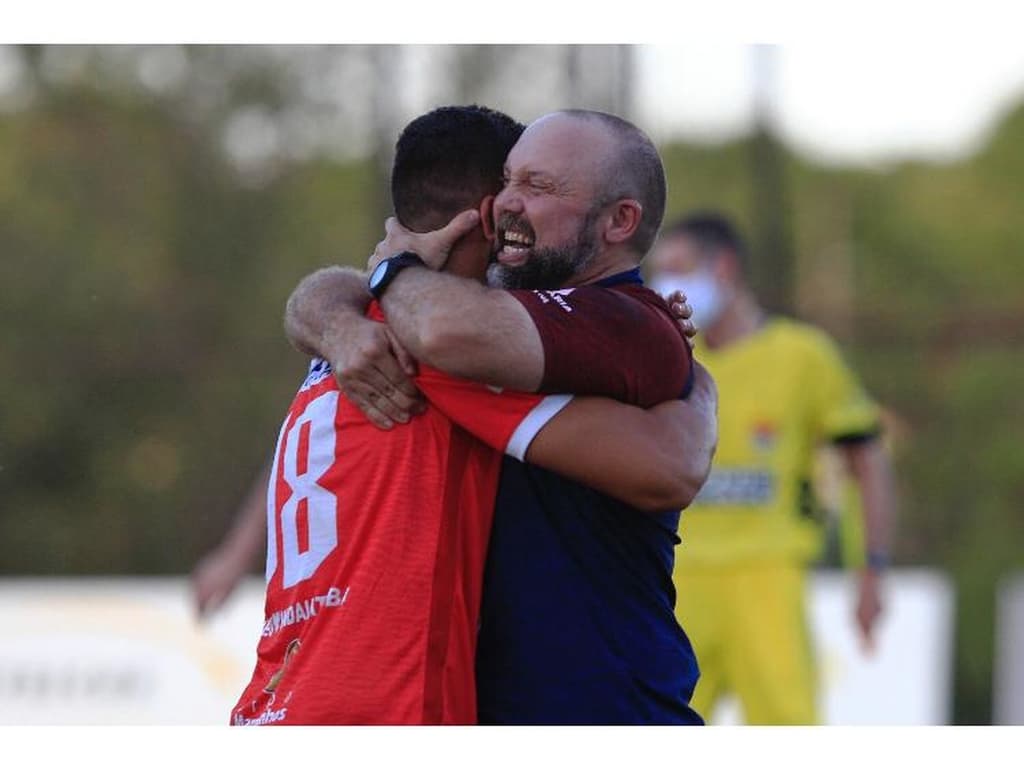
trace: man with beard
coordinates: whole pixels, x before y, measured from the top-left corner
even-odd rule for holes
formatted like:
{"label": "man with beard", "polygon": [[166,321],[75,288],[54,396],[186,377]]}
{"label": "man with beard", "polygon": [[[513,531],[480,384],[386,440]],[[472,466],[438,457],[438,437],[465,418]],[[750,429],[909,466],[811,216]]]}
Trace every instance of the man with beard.
{"label": "man with beard", "polygon": [[[268,486],[267,612],[253,677],[231,715],[235,724],[390,723],[468,723],[476,720],[473,662],[484,560],[502,453],[550,468],[645,509],[688,502],[708,471],[713,440],[713,390],[703,387],[703,407],[671,402],[649,412],[611,401],[499,391],[422,366],[414,381],[430,399],[425,412],[401,429],[378,432],[340,392],[327,360],[317,359],[297,394],[281,429]],[[489,211],[505,155],[522,128],[507,117],[481,108],[450,108],[433,112],[411,123],[398,142],[393,178],[396,210],[409,225],[428,230],[470,203]],[[453,247],[444,269],[467,280],[481,280],[487,265],[490,230],[488,215]],[[565,449],[576,441],[592,445],[585,454]],[[369,305],[368,317],[381,320],[377,304]],[[693,450],[684,442],[688,433],[697,435]],[[375,282],[378,297],[387,283]],[[680,483],[674,472],[691,478]]]}
{"label": "man with beard", "polygon": [[[453,244],[480,221],[481,211],[466,211],[441,230],[418,236],[389,219],[387,236],[371,260],[371,288],[379,297],[391,331],[416,359],[454,375],[518,390],[603,394],[643,406],[685,396],[689,386],[688,351],[662,299],[642,286],[638,264],[653,243],[665,209],[665,179],[660,157],[648,138],[632,124],[613,116],[587,110],[549,114],[530,125],[507,157],[503,188],[493,202],[497,246],[488,276],[492,288],[433,271],[445,265]],[[480,723],[701,723],[688,704],[698,675],[694,652],[673,614],[675,594],[671,579],[679,511],[648,514],[549,470],[504,460],[487,563],[477,659],[477,685]],[[294,341],[335,361],[348,354],[340,340],[353,336],[354,314],[339,297],[359,296],[351,275],[332,273],[307,278],[289,302],[287,326]],[[380,408],[408,408],[401,376],[387,376],[373,355],[365,355],[357,371],[342,363],[334,367],[366,411],[380,413]],[[586,453],[593,444],[578,442],[565,450]]]}

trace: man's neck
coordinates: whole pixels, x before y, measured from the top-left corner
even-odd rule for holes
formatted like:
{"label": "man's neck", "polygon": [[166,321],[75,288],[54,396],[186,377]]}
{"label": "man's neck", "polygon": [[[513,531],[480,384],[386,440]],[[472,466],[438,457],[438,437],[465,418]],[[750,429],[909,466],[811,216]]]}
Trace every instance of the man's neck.
{"label": "man's neck", "polygon": [[765,321],[765,313],[751,293],[743,289],[723,312],[713,325],[702,331],[709,349],[721,349],[737,342],[756,332]]}
{"label": "man's neck", "polygon": [[613,254],[603,254],[594,261],[588,268],[573,276],[564,283],[565,287],[576,287],[596,283],[605,279],[637,268],[638,264],[636,259],[631,253],[622,252]]}

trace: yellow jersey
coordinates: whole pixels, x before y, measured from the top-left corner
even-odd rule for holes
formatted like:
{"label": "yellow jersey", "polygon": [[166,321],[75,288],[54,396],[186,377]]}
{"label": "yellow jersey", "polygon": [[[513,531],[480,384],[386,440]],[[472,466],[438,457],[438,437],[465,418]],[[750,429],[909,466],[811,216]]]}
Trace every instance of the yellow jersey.
{"label": "yellow jersey", "polygon": [[754,333],[722,349],[696,348],[697,359],[707,367],[718,385],[719,442],[711,473],[695,502],[681,515],[680,535],[683,541],[676,554],[678,564],[710,565],[762,559],[807,561],[817,556],[821,546],[821,528],[814,519],[811,486],[816,448],[824,442],[857,439],[876,433],[880,428],[879,409],[868,397],[842,359],[833,341],[822,330],[785,318],[772,318]]}

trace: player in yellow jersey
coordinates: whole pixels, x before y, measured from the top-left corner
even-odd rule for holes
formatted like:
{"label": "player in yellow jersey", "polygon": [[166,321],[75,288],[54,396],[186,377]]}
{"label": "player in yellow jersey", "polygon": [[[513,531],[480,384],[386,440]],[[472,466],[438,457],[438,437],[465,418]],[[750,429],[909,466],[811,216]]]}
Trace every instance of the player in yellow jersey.
{"label": "player in yellow jersey", "polygon": [[874,626],[881,611],[879,580],[888,560],[893,498],[889,461],[880,441],[880,413],[843,362],[831,338],[812,326],[764,313],[747,282],[748,249],[732,224],[720,214],[696,213],[665,229],[649,260],[653,274],[652,288],[664,294],[679,289],[687,295],[699,333],[696,356],[714,376],[719,388],[719,442],[711,475],[694,504],[683,513],[680,530],[683,543],[676,551],[677,616],[686,627],[696,651],[701,673],[692,704],[706,718],[720,695],[732,691],[739,698],[748,724],[808,724],[818,722],[815,670],[808,632],[804,588],[805,570],[820,551],[822,532],[810,515],[810,486],[816,449],[830,442],[840,449],[861,496],[867,554],[860,575],[855,617],[866,649],[872,648]]}

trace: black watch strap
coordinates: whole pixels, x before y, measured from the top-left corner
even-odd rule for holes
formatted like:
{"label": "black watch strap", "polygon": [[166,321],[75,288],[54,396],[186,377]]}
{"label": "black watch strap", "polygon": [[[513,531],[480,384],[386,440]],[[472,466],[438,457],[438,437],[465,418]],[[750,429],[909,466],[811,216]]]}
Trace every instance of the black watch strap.
{"label": "black watch strap", "polygon": [[412,266],[426,266],[425,262],[421,259],[419,255],[411,251],[404,251],[380,262],[370,275],[368,282],[368,290],[373,297],[379,300],[388,286],[403,269]]}

